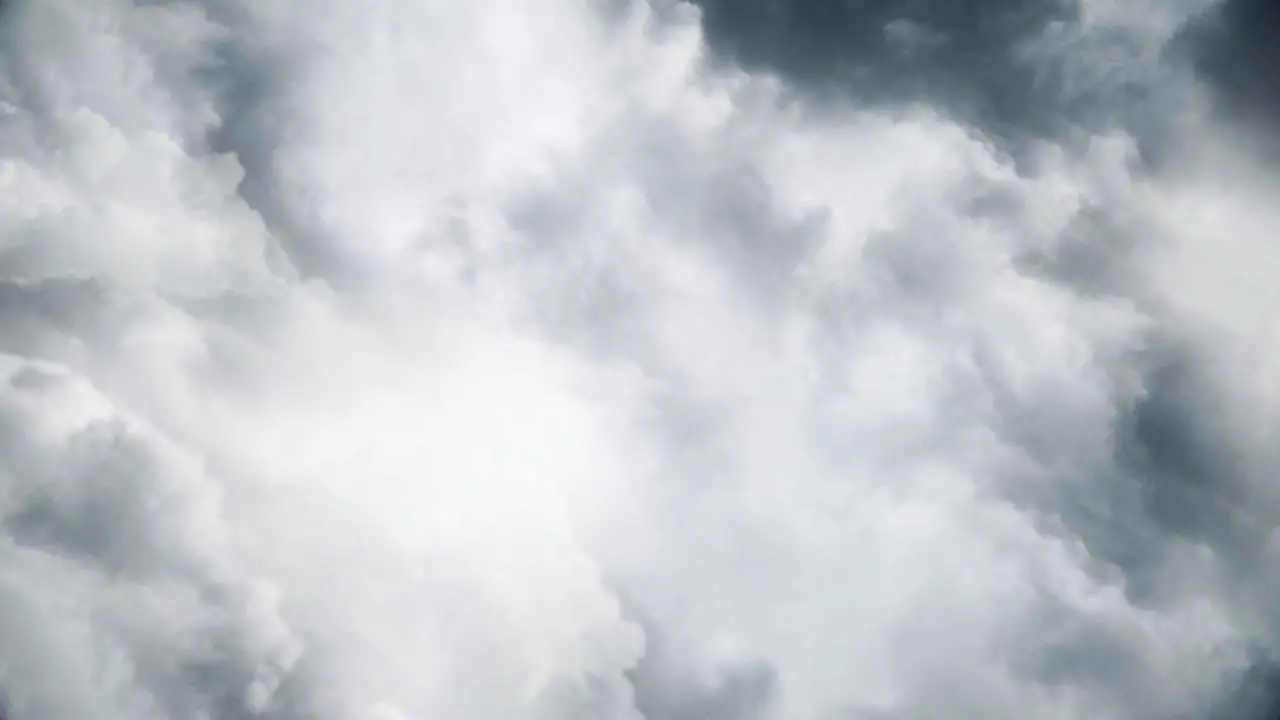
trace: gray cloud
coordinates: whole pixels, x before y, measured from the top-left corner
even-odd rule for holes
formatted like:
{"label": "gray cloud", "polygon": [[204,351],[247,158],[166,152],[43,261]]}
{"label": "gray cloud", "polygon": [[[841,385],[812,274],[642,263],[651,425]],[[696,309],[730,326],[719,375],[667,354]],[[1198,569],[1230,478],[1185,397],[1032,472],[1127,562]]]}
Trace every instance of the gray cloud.
{"label": "gray cloud", "polygon": [[1008,0],[966,4],[888,0],[852,3],[829,0],[726,2],[706,0],[698,4],[704,9],[709,40],[720,51],[748,65],[780,70],[800,82],[851,94],[866,103],[944,99],[952,109],[993,124],[1044,130],[1063,119],[1059,89],[1043,86],[1030,44],[1056,24],[1079,21],[1080,3],[1057,0]]}
{"label": "gray cloud", "polygon": [[1280,19],[1273,4],[1254,0],[1228,0],[1188,27],[1186,33],[1187,41],[1192,47],[1200,70],[1213,85],[1219,100],[1229,112],[1261,120],[1273,126],[1280,111],[1280,89],[1274,77],[1261,69],[1275,65],[1276,40]]}

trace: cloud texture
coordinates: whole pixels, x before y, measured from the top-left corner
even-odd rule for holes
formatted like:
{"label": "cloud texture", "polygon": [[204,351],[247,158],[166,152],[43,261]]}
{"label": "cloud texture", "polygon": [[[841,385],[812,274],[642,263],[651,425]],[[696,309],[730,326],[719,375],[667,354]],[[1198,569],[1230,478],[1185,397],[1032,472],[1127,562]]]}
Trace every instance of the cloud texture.
{"label": "cloud texture", "polygon": [[6,720],[446,720],[812,720],[1271,720],[1280,710],[1275,423],[1280,420],[1280,337],[1275,320],[1280,186],[1271,157],[1274,96],[1241,73],[1242,58],[1266,53],[1245,3],[1204,0],[842,4],[643,0],[269,0],[8,0],[0,8],[0,699]]}

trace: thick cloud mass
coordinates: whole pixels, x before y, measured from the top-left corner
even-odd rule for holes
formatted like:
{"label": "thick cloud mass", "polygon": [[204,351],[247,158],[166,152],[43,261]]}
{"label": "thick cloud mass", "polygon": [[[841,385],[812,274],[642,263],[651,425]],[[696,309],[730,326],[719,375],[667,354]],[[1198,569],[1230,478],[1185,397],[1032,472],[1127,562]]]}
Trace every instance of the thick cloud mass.
{"label": "thick cloud mass", "polygon": [[1280,714],[1280,546],[1276,542],[1280,351],[1274,283],[1280,183],[1268,155],[1277,125],[1261,3],[1201,0],[922,2],[479,0],[7,0],[0,8],[0,702],[5,720],[372,720],[520,718],[535,720],[1270,720]]}

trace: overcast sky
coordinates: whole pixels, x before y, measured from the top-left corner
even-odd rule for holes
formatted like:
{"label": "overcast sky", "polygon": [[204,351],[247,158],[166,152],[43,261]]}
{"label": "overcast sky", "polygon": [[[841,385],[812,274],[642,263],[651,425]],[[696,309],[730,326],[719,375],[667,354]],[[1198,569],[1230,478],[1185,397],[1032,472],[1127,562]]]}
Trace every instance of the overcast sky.
{"label": "overcast sky", "polygon": [[1276,322],[1280,13],[1261,0],[699,0],[5,0],[0,7],[0,702],[5,720],[1272,720],[1280,715],[1279,518],[1280,326]]}

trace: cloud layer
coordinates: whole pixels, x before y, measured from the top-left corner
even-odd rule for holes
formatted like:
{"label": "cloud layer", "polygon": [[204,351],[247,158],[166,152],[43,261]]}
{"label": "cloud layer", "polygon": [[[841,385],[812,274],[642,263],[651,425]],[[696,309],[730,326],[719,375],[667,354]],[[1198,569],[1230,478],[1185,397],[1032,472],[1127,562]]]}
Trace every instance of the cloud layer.
{"label": "cloud layer", "polygon": [[561,718],[637,720],[898,719],[1270,719],[1276,712],[1275,446],[1268,431],[1280,417],[1270,234],[1279,214],[1265,92],[1245,83],[1227,42],[1250,27],[1240,1],[993,3],[883,3],[861,11],[810,3],[381,0],[365,4],[288,0],[8,0],[0,11],[0,697],[7,720]]}

